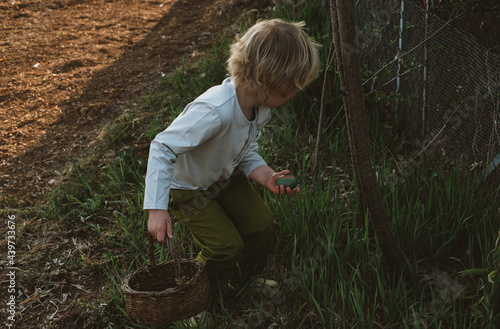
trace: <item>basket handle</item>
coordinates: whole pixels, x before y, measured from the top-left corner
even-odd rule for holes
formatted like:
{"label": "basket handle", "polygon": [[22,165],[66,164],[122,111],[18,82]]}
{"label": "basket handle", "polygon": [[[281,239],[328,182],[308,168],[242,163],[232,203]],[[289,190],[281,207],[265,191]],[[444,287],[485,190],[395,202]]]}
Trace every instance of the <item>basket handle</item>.
{"label": "basket handle", "polygon": [[[175,252],[175,250],[172,244],[172,240],[166,234],[165,239],[165,243],[167,246],[173,259],[174,263],[175,275],[175,279],[176,283],[180,286],[184,286],[185,283],[181,276],[181,269],[180,265],[179,260]],[[154,240],[152,236],[148,233],[148,255],[150,263],[153,267],[157,265],[154,255]]]}

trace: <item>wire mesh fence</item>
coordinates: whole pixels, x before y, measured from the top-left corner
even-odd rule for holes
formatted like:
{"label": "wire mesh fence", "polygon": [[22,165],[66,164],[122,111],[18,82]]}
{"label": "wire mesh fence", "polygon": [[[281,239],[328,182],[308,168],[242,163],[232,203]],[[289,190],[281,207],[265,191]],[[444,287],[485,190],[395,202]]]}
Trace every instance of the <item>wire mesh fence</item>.
{"label": "wire mesh fence", "polygon": [[358,5],[358,24],[360,31],[360,44],[364,52],[369,75],[367,82],[373,93],[391,103],[394,110],[392,116],[398,124],[408,129],[408,135],[417,145],[419,156],[423,158],[442,155],[451,162],[459,161],[473,169],[487,170],[500,163],[500,129],[498,120],[500,116],[500,54],[499,41],[500,5],[495,2],[488,8],[483,1],[481,8],[459,6],[459,1],[447,0],[422,1],[402,0],[359,0]]}

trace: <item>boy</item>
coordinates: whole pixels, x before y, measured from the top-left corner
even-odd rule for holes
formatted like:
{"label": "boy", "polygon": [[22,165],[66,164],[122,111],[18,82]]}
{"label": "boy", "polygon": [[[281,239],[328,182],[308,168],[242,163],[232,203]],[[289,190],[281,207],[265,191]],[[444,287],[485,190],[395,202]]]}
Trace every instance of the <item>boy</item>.
{"label": "boy", "polygon": [[238,263],[246,279],[262,270],[275,238],[275,222],[271,212],[249,182],[250,179],[264,186],[276,195],[289,195],[301,192],[298,187],[291,189],[276,185],[276,179],[290,171],[276,172],[269,167],[258,153],[257,141],[263,128],[270,119],[270,108],[280,107],[294,97],[296,93],[316,77],[320,66],[316,45],[302,29],[304,23],[289,23],[276,19],[259,21],[231,46],[231,54],[227,64],[230,76],[219,85],[211,88],[187,106],[166,130],[157,135],[151,144],[146,180],[144,209],[149,211],[148,230],[159,241],[164,241],[166,233],[172,239],[172,224],[167,208],[183,223],[188,227],[194,239],[202,247],[197,259],[204,264],[210,283],[210,292],[214,293],[227,282],[235,272]]}

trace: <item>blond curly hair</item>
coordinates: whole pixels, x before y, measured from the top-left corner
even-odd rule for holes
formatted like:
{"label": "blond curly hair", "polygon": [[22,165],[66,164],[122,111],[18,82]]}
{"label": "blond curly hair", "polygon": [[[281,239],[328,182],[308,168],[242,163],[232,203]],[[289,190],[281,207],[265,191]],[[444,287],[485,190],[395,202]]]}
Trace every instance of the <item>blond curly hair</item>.
{"label": "blond curly hair", "polygon": [[270,93],[277,93],[284,97],[303,88],[318,76],[320,69],[320,62],[317,49],[320,45],[313,41],[303,30],[305,22],[287,22],[277,19],[259,21],[246,32],[241,38],[237,38],[235,43],[231,45],[230,54],[228,61],[228,70],[236,86],[243,84],[252,91],[260,102],[265,102]]}

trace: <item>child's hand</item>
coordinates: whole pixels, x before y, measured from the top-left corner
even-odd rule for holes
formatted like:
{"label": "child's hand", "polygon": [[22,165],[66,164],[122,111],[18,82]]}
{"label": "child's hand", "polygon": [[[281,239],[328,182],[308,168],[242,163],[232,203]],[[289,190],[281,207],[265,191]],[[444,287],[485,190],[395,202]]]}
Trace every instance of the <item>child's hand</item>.
{"label": "child's hand", "polygon": [[165,235],[166,233],[171,240],[172,237],[172,228],[171,219],[167,210],[157,209],[150,209],[149,211],[148,228],[148,232],[160,242],[165,242]]}
{"label": "child's hand", "polygon": [[279,185],[281,186],[276,185],[276,180],[280,177],[284,175],[290,174],[290,170],[285,170],[272,175],[266,182],[266,186],[269,190],[275,194],[280,195],[289,195],[296,194],[300,193],[300,189],[298,186],[293,189],[289,187],[284,188],[286,187],[283,185]]}

